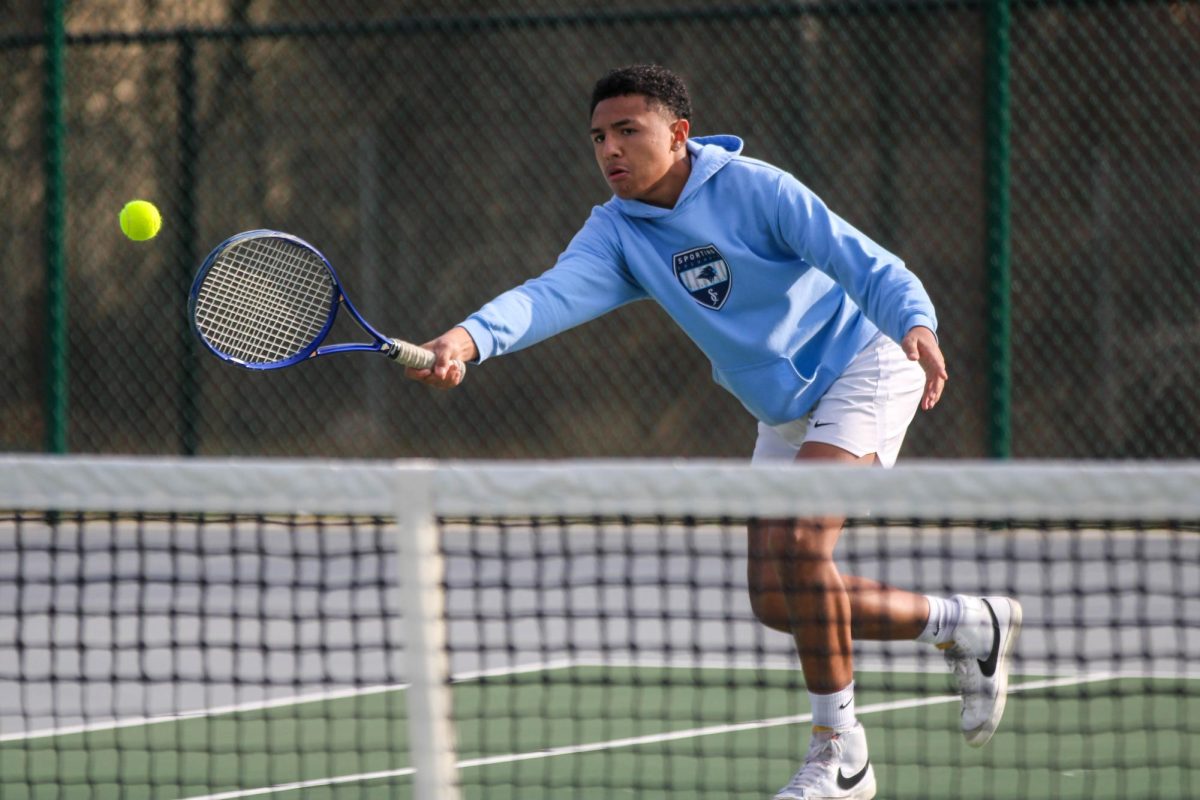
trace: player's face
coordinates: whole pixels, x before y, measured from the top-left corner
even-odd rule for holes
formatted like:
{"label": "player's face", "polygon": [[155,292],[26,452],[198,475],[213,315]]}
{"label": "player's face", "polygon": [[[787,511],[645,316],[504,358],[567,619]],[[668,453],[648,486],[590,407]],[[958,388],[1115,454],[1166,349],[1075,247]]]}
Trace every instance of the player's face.
{"label": "player's face", "polygon": [[609,186],[617,196],[669,207],[673,205],[682,187],[677,170],[672,170],[686,155],[685,144],[689,125],[687,120],[674,118],[656,104],[650,105],[642,94],[609,98],[598,103],[592,116],[590,133],[597,162]]}

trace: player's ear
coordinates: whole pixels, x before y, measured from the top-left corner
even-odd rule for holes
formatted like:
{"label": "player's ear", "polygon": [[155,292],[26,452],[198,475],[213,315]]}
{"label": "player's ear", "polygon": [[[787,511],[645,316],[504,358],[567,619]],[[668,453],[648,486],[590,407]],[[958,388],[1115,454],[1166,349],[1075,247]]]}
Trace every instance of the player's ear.
{"label": "player's ear", "polygon": [[683,118],[678,118],[671,124],[672,138],[672,150],[679,150],[685,146],[690,132],[690,120]]}

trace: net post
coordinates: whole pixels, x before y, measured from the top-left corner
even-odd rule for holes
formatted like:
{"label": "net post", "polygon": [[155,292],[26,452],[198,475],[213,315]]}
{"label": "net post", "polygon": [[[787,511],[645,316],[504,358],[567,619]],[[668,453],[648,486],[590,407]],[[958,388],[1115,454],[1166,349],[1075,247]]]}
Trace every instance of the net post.
{"label": "net post", "polygon": [[398,568],[400,583],[401,616],[410,686],[407,705],[408,735],[411,764],[414,769],[414,795],[417,800],[457,800],[461,797],[456,768],[456,747],[451,711],[444,591],[444,564],[439,547],[433,488],[435,484],[436,465],[397,466],[395,484]]}

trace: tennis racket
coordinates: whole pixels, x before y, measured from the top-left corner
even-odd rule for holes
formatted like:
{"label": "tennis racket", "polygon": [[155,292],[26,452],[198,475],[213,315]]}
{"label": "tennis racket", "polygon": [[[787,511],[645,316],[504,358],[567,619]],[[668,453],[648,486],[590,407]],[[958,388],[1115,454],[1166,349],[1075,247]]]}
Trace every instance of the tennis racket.
{"label": "tennis racket", "polygon": [[[189,312],[194,331],[213,354],[228,362],[253,371],[286,367],[313,357],[352,351],[379,352],[406,366],[428,370],[435,362],[434,352],[401,340],[389,338],[373,328],[350,302],[328,260],[315,247],[294,235],[270,230],[254,230],[232,236],[213,250],[203,262],[190,289]],[[372,342],[321,345],[331,330],[340,306],[344,306],[359,326],[373,338]]]}

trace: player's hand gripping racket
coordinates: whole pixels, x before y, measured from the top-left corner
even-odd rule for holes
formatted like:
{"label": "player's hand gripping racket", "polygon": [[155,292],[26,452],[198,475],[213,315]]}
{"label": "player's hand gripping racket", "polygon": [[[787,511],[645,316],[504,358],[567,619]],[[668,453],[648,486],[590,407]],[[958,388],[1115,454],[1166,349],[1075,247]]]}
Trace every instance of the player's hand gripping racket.
{"label": "player's hand gripping racket", "polygon": [[[189,309],[192,324],[200,339],[219,358],[247,369],[264,370],[285,367],[312,357],[351,351],[377,351],[404,365],[422,370],[432,367],[436,358],[432,351],[401,340],[386,337],[371,326],[350,302],[328,260],[314,246],[290,234],[269,230],[254,230],[232,236],[211,252],[201,266],[190,290]],[[373,342],[321,345],[332,328],[339,306],[344,306],[356,322],[373,338]],[[459,368],[465,375],[465,365],[458,361]]]}

